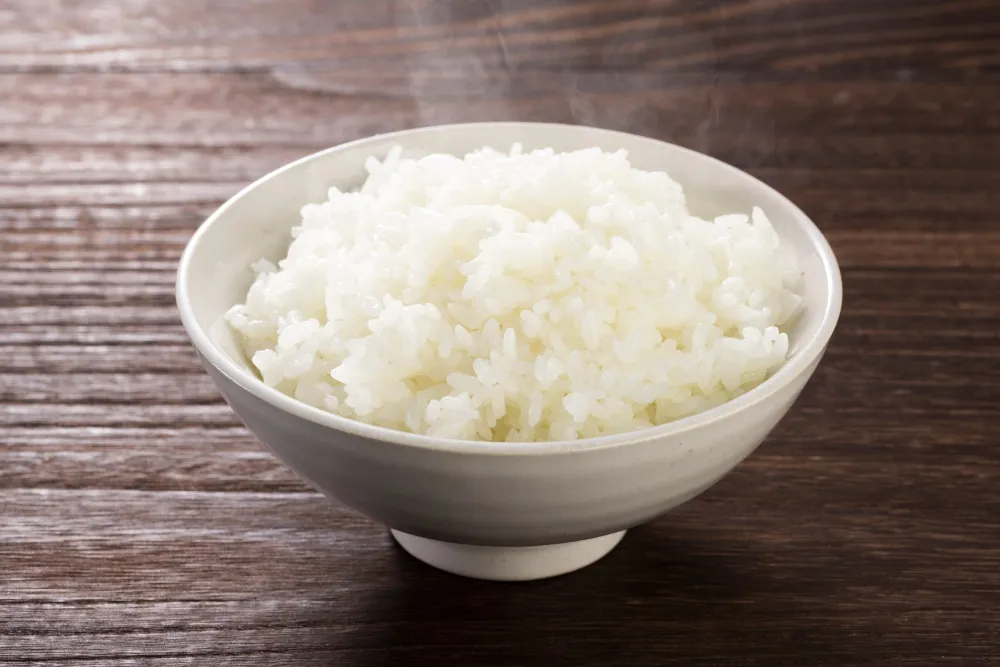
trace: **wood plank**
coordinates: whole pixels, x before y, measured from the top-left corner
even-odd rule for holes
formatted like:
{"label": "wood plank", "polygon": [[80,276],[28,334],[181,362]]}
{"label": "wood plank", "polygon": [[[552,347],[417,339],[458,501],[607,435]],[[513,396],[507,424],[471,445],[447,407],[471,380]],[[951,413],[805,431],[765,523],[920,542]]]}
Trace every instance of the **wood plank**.
{"label": "wood plank", "polygon": [[204,426],[218,428],[229,428],[240,424],[226,404],[187,406],[156,405],[140,411],[131,406],[91,404],[86,405],[49,403],[41,405],[7,404],[0,406],[0,425],[6,428],[20,426],[114,426],[118,425],[160,427]]}
{"label": "wood plank", "polygon": [[115,403],[131,405],[148,405],[158,403],[178,403],[199,405],[219,402],[219,396],[204,371],[185,374],[174,372],[151,374],[130,373],[96,374],[87,372],[75,374],[39,373],[0,374],[0,401],[8,403],[26,403],[45,402],[57,399],[64,403]]}
{"label": "wood plank", "polygon": [[2,488],[89,489],[109,489],[160,491],[212,491],[295,492],[312,490],[274,457],[244,428],[160,427],[113,427],[25,428],[8,428],[8,442],[0,457],[5,467]]}
{"label": "wood plank", "polygon": [[[791,492],[814,477],[821,466],[824,484],[834,486],[815,491],[827,503],[836,504],[841,493],[845,502],[859,502],[859,495],[882,507],[913,506],[914,497],[886,489],[877,483],[886,468],[930,489],[921,502],[932,501],[943,510],[962,502],[954,497],[956,487],[983,486],[985,509],[1000,510],[987,488],[1000,482],[1000,465],[984,450],[992,441],[989,431],[965,418],[928,410],[921,414],[921,429],[882,427],[874,417],[861,417],[839,407],[802,405],[745,465],[750,478],[763,477]],[[286,492],[309,488],[241,427],[211,428],[198,425],[178,426],[102,426],[12,427],[7,429],[7,443],[0,456],[5,471],[1,488],[141,490],[155,492],[172,490]],[[809,424],[829,411],[850,417],[851,425],[835,431]],[[850,477],[849,488],[837,485],[842,476]],[[864,466],[851,467],[860,455],[866,460]],[[941,451],[948,451],[947,463],[940,462]]]}
{"label": "wood plank", "polygon": [[[502,99],[449,97],[435,98],[433,85],[420,87],[427,100],[416,102],[410,93],[397,99],[340,94],[325,90],[326,84],[291,86],[267,75],[205,74],[71,74],[0,75],[0,97],[7,99],[0,141],[16,145],[172,146],[202,149],[302,148],[305,153],[363,136],[430,123],[507,119],[577,122],[649,134],[711,153],[745,167],[769,166],[768,160],[783,160],[775,166],[807,166],[981,168],[994,162],[1000,107],[996,93],[1000,84],[983,81],[980,85],[871,81],[817,81],[793,86],[726,75],[672,77],[596,72],[583,84],[567,74],[539,81],[536,91],[522,96],[517,90],[498,91]],[[44,120],[33,111],[42,104],[47,110]],[[857,138],[843,146],[842,135]],[[331,67],[328,77],[344,70]],[[324,71],[309,74],[318,79]]]}
{"label": "wood plank", "polygon": [[[68,184],[56,178],[51,184],[41,177],[38,183],[0,186],[4,199],[0,208],[0,229],[26,233],[79,227],[97,230],[162,229],[190,229],[194,211],[208,212],[266,171],[262,169],[246,180],[193,183],[156,178],[146,182],[115,183],[82,181]],[[993,182],[992,159],[973,168],[949,169],[934,166],[909,168],[889,166],[867,168],[839,167],[756,166],[748,168],[751,173],[800,202],[804,198],[822,210],[830,206],[831,195],[838,194],[846,201],[839,206],[850,206],[849,212],[870,222],[872,213],[916,215],[915,224],[927,219],[926,212],[938,215],[950,213],[957,218],[952,224],[963,222],[960,216],[982,213],[977,207],[993,205],[995,195],[988,187]],[[210,154],[197,158],[201,169],[208,170],[213,166]],[[963,196],[952,202],[940,201],[946,193]],[[844,138],[860,146],[867,137]],[[132,164],[120,164],[122,171],[131,171]],[[887,192],[895,192],[900,199],[890,200]],[[819,155],[810,155],[803,158],[818,159]],[[283,164],[274,158],[273,167]],[[910,142],[905,138],[900,138],[899,144]]]}
{"label": "wood plank", "polygon": [[[244,71],[289,65],[335,62],[343,68],[381,61],[383,69],[404,60],[419,71],[449,62],[470,69],[501,65],[511,68],[564,66],[608,68],[651,67],[726,70],[751,67],[757,70],[847,70],[861,66],[884,69],[916,67],[945,69],[995,64],[991,41],[1000,31],[995,5],[979,0],[943,3],[890,1],[872,5],[857,1],[826,0],[804,4],[764,0],[718,3],[633,0],[617,3],[448,3],[403,3],[380,0],[362,5],[318,5],[305,0],[214,3],[210,9],[188,0],[153,7],[141,0],[129,0],[106,12],[93,5],[57,6],[18,1],[9,4],[10,21],[0,44],[0,70],[20,72],[59,69],[139,71]],[[196,31],[189,28],[194,15],[199,23]]]}
{"label": "wood plank", "polygon": [[184,346],[189,348],[189,339],[180,326],[164,332],[155,327],[139,327],[132,325],[54,325],[42,325],[20,326],[12,331],[8,331],[13,325],[0,330],[0,342],[5,346],[43,346],[54,345],[58,346],[75,345],[81,346],[83,353],[90,354],[91,350],[98,350],[109,345],[141,345],[147,348],[164,344],[176,347]]}
{"label": "wood plank", "polygon": [[[108,373],[168,373],[197,374],[203,371],[190,343],[185,340],[175,343],[153,340],[126,341],[109,333],[110,344],[51,344],[27,343],[6,345],[4,358],[0,358],[0,373],[16,374],[21,373],[97,374]],[[900,331],[895,337],[882,332],[879,338],[886,341],[876,347],[872,345],[870,333],[849,331],[845,328],[837,334],[835,347],[827,351],[829,358],[853,357],[864,363],[884,357],[907,360],[931,359],[939,365],[949,364],[954,358],[975,359],[980,363],[994,359],[995,344],[990,336],[960,332],[951,335],[939,332],[935,337],[946,341],[949,346],[939,351],[906,349],[905,342],[913,342],[913,336]],[[846,322],[845,327],[856,327],[852,322]]]}
{"label": "wood plank", "polygon": [[[190,230],[171,237],[171,243],[160,246],[159,255],[165,259],[142,259],[144,251],[135,249],[137,244],[112,234],[100,239],[81,240],[71,248],[60,245],[45,253],[49,257],[61,257],[47,261],[45,270],[40,270],[35,260],[14,258],[28,255],[29,251],[9,251],[10,261],[6,263],[7,270],[0,270],[0,293],[10,295],[32,289],[54,291],[75,284],[79,290],[96,289],[100,284],[122,292],[146,290],[162,298],[159,290],[173,290],[177,260],[190,235]],[[954,269],[981,270],[993,268],[1000,246],[1000,232],[972,231],[979,224],[986,229],[991,223],[985,218],[980,224],[960,217],[951,224],[952,230],[925,231],[854,229],[855,219],[840,227],[839,220],[825,234],[837,254],[842,270],[863,269],[877,266],[904,269]],[[33,235],[20,237],[23,244],[43,252],[44,231],[38,228]],[[927,219],[928,226],[941,228],[947,224],[940,219]],[[98,244],[120,248],[121,252],[93,248]],[[904,215],[897,215],[902,227],[906,224]],[[6,238],[13,239],[15,235],[7,233]]]}
{"label": "wood plank", "polygon": [[[925,322],[948,323],[943,320],[951,316],[954,327],[966,326],[978,319],[998,317],[997,302],[993,297],[1000,285],[1000,272],[989,266],[980,270],[947,266],[933,271],[918,266],[842,269],[845,290],[851,298],[846,300],[842,312],[845,317],[919,318]],[[78,284],[72,305],[51,305],[51,295],[35,298],[15,284],[0,291],[0,297],[10,303],[0,303],[0,320],[12,327],[59,325],[106,327],[114,325],[152,327],[165,334],[178,330],[179,326],[172,290],[165,284],[144,286],[110,285],[108,290],[98,285]]]}
{"label": "wood plank", "polygon": [[209,150],[186,147],[170,148],[150,146],[113,146],[91,145],[63,146],[57,152],[32,144],[19,144],[4,147],[4,171],[0,172],[0,186],[5,187],[41,184],[67,186],[77,186],[84,183],[102,184],[117,183],[150,183],[162,181],[170,183],[247,183],[284,164],[302,156],[302,149],[277,147],[261,149],[248,147],[221,148]]}
{"label": "wood plank", "polygon": [[[0,531],[6,544],[16,537],[26,554],[49,552],[47,559],[19,558],[11,563],[13,586],[4,587],[4,599],[16,593],[23,602],[2,604],[6,647],[26,659],[60,655],[68,659],[206,657],[228,652],[245,656],[295,655],[300,659],[354,655],[437,658],[490,651],[495,663],[525,660],[524,646],[542,646],[545,658],[566,657],[566,649],[549,644],[553,635],[564,640],[577,637],[556,599],[598,599],[602,610],[584,614],[592,641],[572,643],[573,664],[601,664],[591,653],[607,651],[608,641],[636,622],[660,638],[690,632],[691,600],[699,600],[697,642],[684,642],[679,657],[736,665],[749,644],[776,664],[811,651],[827,656],[920,655],[928,645],[913,641],[912,633],[962,641],[962,656],[983,655],[991,643],[991,629],[969,604],[989,604],[997,589],[991,553],[972,539],[998,527],[965,512],[961,526],[945,515],[926,520],[904,511],[891,512],[889,528],[865,528],[866,514],[846,515],[827,509],[842,522],[845,531],[831,533],[810,502],[790,507],[777,492],[764,488],[751,499],[712,508],[698,501],[627,538],[630,547],[580,575],[529,587],[500,607],[480,602],[493,586],[438,575],[397,554],[380,528],[346,514],[313,494],[218,494],[162,492],[151,505],[142,492],[0,491],[0,502],[20,510]],[[963,569],[933,572],[925,555],[928,540],[963,552]],[[634,664],[663,664],[656,644],[636,648],[622,634],[614,650]],[[787,646],[777,641],[793,613],[811,630],[807,643]],[[829,578],[816,579],[814,569],[819,562],[834,577],[849,577],[863,567],[866,574],[855,589],[837,589]],[[87,513],[52,521],[51,502],[87,506]],[[876,599],[880,610],[897,611],[876,637],[865,629],[883,616],[871,608]],[[952,592],[972,578],[979,580],[979,593],[957,599]],[[661,572],[661,586],[654,587],[640,574],[653,568]],[[706,510],[732,512],[728,519],[706,524]],[[877,587],[887,577],[898,583],[900,592],[886,594]],[[814,611],[832,596],[841,613]],[[782,526],[780,540],[754,530]],[[261,560],[279,560],[284,567],[260,569]],[[355,575],[347,581],[335,575],[347,567]],[[853,546],[862,538],[869,547],[862,552]],[[520,622],[525,616],[538,620],[528,627]],[[721,632],[735,623],[743,632]],[[749,482],[734,476],[730,486]],[[679,612],[650,614],[654,608]],[[518,641],[497,640],[515,633]]]}
{"label": "wood plank", "polygon": [[[993,405],[989,397],[966,396],[961,389],[987,383],[1000,369],[1000,360],[972,356],[943,359],[906,356],[867,356],[846,354],[840,347],[829,369],[824,369],[817,379],[830,393],[821,400],[833,409],[848,406],[868,405],[874,413],[889,408],[907,395],[910,399],[906,407],[939,410],[986,409]],[[70,373],[58,368],[34,368],[35,372],[0,373],[0,402],[12,405],[57,402],[62,405],[115,404],[126,406],[202,406],[219,402],[220,398],[206,374],[194,364],[188,374],[171,369],[156,373],[97,373],[90,371]],[[863,388],[881,379],[885,388],[882,396],[860,398]],[[146,352],[155,357],[156,349]]]}
{"label": "wood plank", "polygon": [[[253,438],[239,429],[225,407],[207,413],[199,402],[219,403],[215,390],[204,376],[159,375],[123,377],[115,375],[1,376],[13,390],[7,400],[8,446],[0,455],[0,466],[9,485],[33,484],[123,488],[297,488],[299,483],[261,450]],[[994,435],[993,427],[975,417],[996,413],[995,401],[968,394],[968,389],[988,383],[1000,370],[996,360],[971,359],[957,368],[954,360],[842,356],[824,366],[764,450],[804,456],[793,463],[811,476],[820,455],[829,475],[831,461],[863,449],[866,469],[849,475],[854,485],[871,474],[878,476],[878,465],[901,465],[899,456],[906,451],[905,465],[933,465],[933,475],[946,475],[956,484],[965,473],[1000,480],[1000,467],[981,451]],[[921,419],[917,430],[908,422],[885,422],[883,415],[890,410]],[[765,455],[761,463],[747,465],[794,478]],[[829,413],[849,419],[849,423],[832,431],[821,417]],[[58,428],[42,429],[25,418],[50,415],[43,421]],[[881,383],[882,390],[874,395],[863,390],[873,383]],[[60,402],[43,408],[24,409],[36,402],[47,403]],[[948,465],[939,461],[945,447],[948,451]],[[151,400],[159,390],[160,401]]]}

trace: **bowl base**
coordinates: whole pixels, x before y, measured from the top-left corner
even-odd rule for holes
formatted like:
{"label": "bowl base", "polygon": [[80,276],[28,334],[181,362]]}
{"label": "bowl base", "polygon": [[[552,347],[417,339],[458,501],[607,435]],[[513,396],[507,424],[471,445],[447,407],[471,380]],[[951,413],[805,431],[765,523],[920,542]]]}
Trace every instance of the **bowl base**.
{"label": "bowl base", "polygon": [[404,550],[422,562],[450,573],[471,578],[498,581],[529,581],[557,576],[580,569],[597,561],[614,549],[623,538],[625,531],[585,540],[552,545],[525,547],[489,547],[458,544],[427,539],[392,530],[392,535]]}

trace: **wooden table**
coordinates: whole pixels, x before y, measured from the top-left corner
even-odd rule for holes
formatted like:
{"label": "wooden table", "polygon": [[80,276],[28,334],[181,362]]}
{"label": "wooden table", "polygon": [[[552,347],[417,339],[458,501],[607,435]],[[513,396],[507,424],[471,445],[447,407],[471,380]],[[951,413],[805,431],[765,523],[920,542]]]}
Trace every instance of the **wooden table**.
{"label": "wooden table", "polygon": [[[142,665],[595,665],[1000,665],[1000,7],[995,0],[739,0],[549,2],[485,1],[125,0],[62,3],[7,0],[0,13],[0,664]],[[822,366],[792,412],[753,457],[705,495],[631,534],[607,560],[572,576],[526,585],[483,584],[435,572],[399,552],[383,528],[330,504],[286,471],[235,419],[197,363],[173,307],[174,265],[190,233],[215,207],[249,181],[298,156],[363,135],[422,124],[486,119],[542,120],[593,124],[661,137],[728,160],[778,187],[812,215],[840,257],[845,287],[843,318]]]}

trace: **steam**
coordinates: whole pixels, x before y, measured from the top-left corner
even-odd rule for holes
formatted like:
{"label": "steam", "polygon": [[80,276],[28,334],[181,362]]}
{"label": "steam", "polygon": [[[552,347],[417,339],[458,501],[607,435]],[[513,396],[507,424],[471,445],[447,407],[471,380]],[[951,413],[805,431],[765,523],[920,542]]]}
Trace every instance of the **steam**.
{"label": "steam", "polygon": [[[395,27],[396,37],[382,42],[375,34],[356,47],[350,58],[281,68],[275,75],[286,85],[353,97],[351,114],[336,119],[341,133],[349,123],[355,136],[423,125],[490,120],[546,121],[589,125],[653,136],[684,145],[748,168],[765,164],[774,151],[775,119],[766,84],[749,82],[731,63],[723,70],[718,66],[732,56],[716,49],[713,38],[726,11],[725,4],[696,10],[686,3],[666,3],[656,0],[623,1],[579,9],[569,2],[539,8],[518,0],[466,0],[460,3],[443,3],[432,0],[393,0],[383,21]],[[587,17],[592,11],[607,11],[607,16]]]}

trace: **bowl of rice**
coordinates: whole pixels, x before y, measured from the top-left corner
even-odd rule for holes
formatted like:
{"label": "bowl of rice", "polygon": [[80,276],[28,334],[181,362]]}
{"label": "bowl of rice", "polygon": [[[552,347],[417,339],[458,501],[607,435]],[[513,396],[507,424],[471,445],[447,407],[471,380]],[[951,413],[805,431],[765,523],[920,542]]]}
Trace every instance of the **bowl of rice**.
{"label": "bowl of rice", "polygon": [[432,566],[460,575],[493,580],[535,580],[582,568],[612,551],[629,528],[655,518],[709,488],[753,451],[787,412],[820,362],[839,316],[842,294],[837,260],[819,230],[794,204],[764,183],[709,156],[650,138],[582,126],[503,122],[429,127],[366,138],[316,153],[276,170],[236,194],[201,225],[185,249],[178,271],[177,301],[182,321],[209,374],[240,419],[280,459],[324,495],[387,526],[403,549]]}

